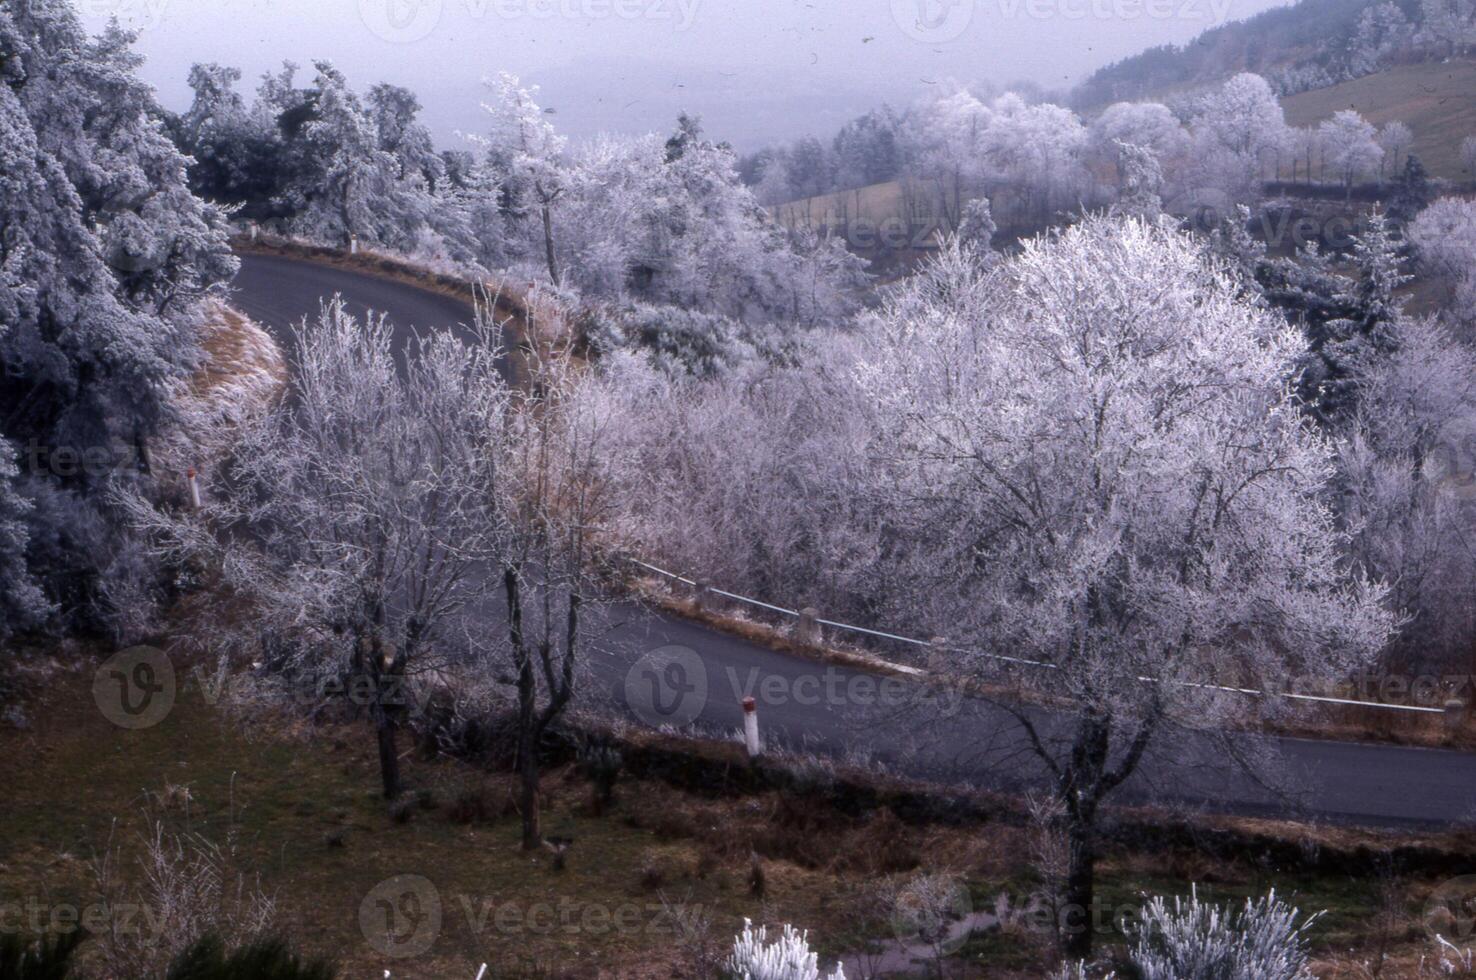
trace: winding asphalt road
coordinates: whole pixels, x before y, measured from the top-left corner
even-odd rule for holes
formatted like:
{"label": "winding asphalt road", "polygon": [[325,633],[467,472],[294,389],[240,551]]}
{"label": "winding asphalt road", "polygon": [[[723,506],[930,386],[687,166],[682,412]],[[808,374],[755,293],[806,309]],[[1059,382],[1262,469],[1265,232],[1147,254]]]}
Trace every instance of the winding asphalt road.
{"label": "winding asphalt road", "polygon": [[[728,735],[741,727],[741,698],[756,697],[767,741],[963,784],[1014,789],[1041,783],[1043,770],[1026,745],[1018,725],[997,707],[894,679],[890,681],[776,652],[690,622],[619,602],[602,612],[603,620],[593,624],[590,663],[593,686],[642,720]],[[1253,758],[1250,766],[1228,762],[1219,744],[1192,731],[1174,731],[1159,737],[1137,772],[1120,790],[1118,801],[1374,826],[1437,828],[1476,821],[1476,755],[1456,751],[1284,738],[1238,737],[1235,751]],[[335,267],[273,256],[247,256],[236,282],[235,305],[285,340],[300,319],[316,315],[324,301],[339,293],[353,313],[384,313],[408,341],[411,330],[454,329],[471,321],[471,309],[455,299]],[[1050,740],[1065,735],[1053,718],[1038,712],[1034,719]]]}

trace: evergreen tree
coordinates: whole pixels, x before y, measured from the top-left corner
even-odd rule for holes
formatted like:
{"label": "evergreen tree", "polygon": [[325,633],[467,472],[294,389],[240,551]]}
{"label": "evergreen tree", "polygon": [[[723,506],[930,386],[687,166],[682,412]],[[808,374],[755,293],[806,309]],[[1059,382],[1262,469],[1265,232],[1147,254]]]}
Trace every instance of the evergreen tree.
{"label": "evergreen tree", "polygon": [[[35,625],[48,608],[32,587],[37,584],[73,624],[104,625],[109,568],[124,552],[106,502],[108,487],[128,472],[125,454],[169,421],[169,391],[197,362],[196,324],[200,298],[235,272],[219,214],[188,193],[184,159],[168,138],[153,93],[137,79],[130,35],[113,26],[97,39],[88,39],[70,5],[60,0],[17,0],[0,8],[0,260],[0,443],[0,530],[5,556],[0,585],[15,622]],[[24,471],[17,475],[12,453],[19,451]]]}
{"label": "evergreen tree", "polygon": [[1430,204],[1435,195],[1426,170],[1419,157],[1411,153],[1407,156],[1403,170],[1393,183],[1393,190],[1388,203],[1388,218],[1397,227],[1402,229]]}
{"label": "evergreen tree", "polygon": [[1309,330],[1310,356],[1303,382],[1304,396],[1317,417],[1327,423],[1340,423],[1350,418],[1357,403],[1357,381],[1372,360],[1392,354],[1397,350],[1397,334],[1394,327],[1400,312],[1394,292],[1410,278],[1401,271],[1398,246],[1383,215],[1375,211],[1362,234],[1355,237],[1353,249],[1358,276],[1355,286],[1340,297],[1346,316],[1325,319]]}
{"label": "evergreen tree", "polygon": [[671,163],[681,158],[688,148],[701,140],[702,130],[700,118],[681,111],[678,117],[677,129],[667,140],[665,146],[665,158],[667,163]]}

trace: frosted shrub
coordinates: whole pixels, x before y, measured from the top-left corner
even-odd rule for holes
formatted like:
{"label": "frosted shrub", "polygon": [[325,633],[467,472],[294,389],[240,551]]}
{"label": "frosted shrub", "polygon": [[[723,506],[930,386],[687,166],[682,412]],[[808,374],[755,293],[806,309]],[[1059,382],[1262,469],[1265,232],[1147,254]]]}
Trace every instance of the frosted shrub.
{"label": "frosted shrub", "polygon": [[[783,926],[781,935],[771,943],[767,941],[766,927],[760,927],[755,933],[750,920],[745,919],[743,932],[735,938],[732,954],[725,965],[727,975],[733,980],[821,980],[816,954],[810,951],[806,933],[797,932],[789,923]],[[838,965],[834,972],[824,975],[824,980],[845,980],[844,969]]]}
{"label": "frosted shrub", "polygon": [[1306,934],[1316,915],[1299,924],[1300,911],[1276,899],[1274,890],[1258,901],[1248,901],[1240,912],[1201,902],[1193,891],[1187,902],[1175,897],[1171,909],[1163,897],[1153,897],[1139,913],[1139,925],[1131,957],[1143,980],[1311,980]]}

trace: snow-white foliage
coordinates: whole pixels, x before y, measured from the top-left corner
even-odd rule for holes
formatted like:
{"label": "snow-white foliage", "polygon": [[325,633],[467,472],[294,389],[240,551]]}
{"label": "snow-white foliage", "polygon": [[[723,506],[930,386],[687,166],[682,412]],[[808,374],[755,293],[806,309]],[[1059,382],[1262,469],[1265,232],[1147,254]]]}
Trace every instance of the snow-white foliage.
{"label": "snow-white foliage", "polygon": [[1274,890],[1259,900],[1246,902],[1241,909],[1226,908],[1200,901],[1195,890],[1187,901],[1175,896],[1171,906],[1163,897],[1153,897],[1140,912],[1130,957],[1142,980],[1312,980],[1307,932],[1318,916],[1302,919],[1299,911],[1277,899]]}
{"label": "snow-white foliage", "polygon": [[987,198],[978,198],[965,205],[957,234],[960,242],[965,246],[981,254],[990,250],[997,227],[992,215],[990,203]]}
{"label": "snow-white foliage", "polygon": [[1383,160],[1385,152],[1378,139],[1378,131],[1353,109],[1339,111],[1319,126],[1319,134],[1327,162],[1345,185],[1350,185],[1356,180],[1376,172]]}
{"label": "snow-white foliage", "polygon": [[[1143,187],[1142,170],[1156,167],[1157,185],[1148,191],[1153,194],[1161,194],[1164,173],[1183,173],[1190,138],[1179,120],[1167,107],[1159,103],[1118,102],[1110,106],[1091,123],[1090,131],[1093,150],[1098,159],[1114,164],[1117,170],[1119,190],[1123,197],[1130,198]],[[1128,207],[1136,213],[1143,210],[1142,201]]]}
{"label": "snow-white foliage", "polygon": [[1205,95],[1190,125],[1197,170],[1203,186],[1216,188],[1237,201],[1254,200],[1259,196],[1259,183],[1267,172],[1274,172],[1276,164],[1290,145],[1291,133],[1276,95],[1262,76],[1242,72]]}
{"label": "snow-white foliage", "polygon": [[[43,580],[75,622],[108,626],[109,560],[128,551],[102,501],[108,483],[135,477],[136,447],[168,423],[170,389],[195,366],[200,302],[235,272],[220,214],[192,197],[185,182],[186,161],[164,132],[154,93],[137,78],[131,36],[113,26],[96,39],[86,37],[70,4],[57,0],[19,0],[0,9],[0,225],[5,228],[0,261],[0,436],[12,444],[0,456],[21,460],[21,474],[0,463],[0,524],[16,550],[7,549],[6,592],[20,622],[34,624],[47,610],[24,580]],[[131,566],[122,574],[147,582],[147,570]],[[18,560],[29,570],[18,580]]]}
{"label": "snow-white foliage", "polygon": [[822,974],[818,966],[818,956],[810,950],[807,939],[808,933],[801,933],[788,924],[783,925],[781,933],[771,943],[768,939],[767,927],[761,925],[755,932],[751,920],[745,919],[743,931],[735,938],[732,952],[725,965],[730,980],[845,980],[844,969],[838,965],[833,972]]}
{"label": "snow-white foliage", "polygon": [[[489,585],[469,571],[491,554],[497,533],[491,498],[500,485],[495,440],[505,430],[511,395],[497,372],[492,349],[468,346],[440,333],[414,343],[408,356],[396,348],[393,331],[382,318],[360,324],[336,301],[297,332],[290,391],[273,410],[244,424],[233,466],[213,479],[211,527],[133,498],[129,509],[167,559],[215,568],[236,595],[255,604],[255,614],[237,635],[222,626],[216,638],[220,650],[253,649],[263,631],[295,640],[297,655],[324,667],[341,665],[370,645],[413,663],[422,650],[457,641],[461,614]],[[217,536],[209,527],[238,529]]]}
{"label": "snow-white foliage", "polygon": [[1395,326],[1393,353],[1362,363],[1356,378],[1360,408],[1339,448],[1340,517],[1350,532],[1350,554],[1360,565],[1391,585],[1391,606],[1408,618],[1400,646],[1429,663],[1442,656],[1449,665],[1465,655],[1476,601],[1476,552],[1463,535],[1448,532],[1470,521],[1472,466],[1470,434],[1476,427],[1476,353],[1439,325],[1423,319],[1401,319]]}
{"label": "snow-white foliage", "polygon": [[664,141],[658,137],[602,137],[570,151],[527,91],[510,75],[495,83],[495,100],[487,104],[494,121],[493,133],[483,139],[490,169],[514,203],[507,213],[506,226],[515,268],[560,279],[588,299],[676,306],[747,322],[785,322],[805,327],[842,320],[855,306],[857,290],[864,285],[863,262],[847,252],[841,241],[783,229],[770,219],[736,174],[734,156],[728,147],[703,139],[697,120],[687,118],[681,140]]}
{"label": "snow-white foliage", "polygon": [[627,422],[615,428],[611,477],[631,499],[625,530],[643,552],[751,592],[877,621],[914,635],[945,633],[979,649],[1007,649],[1061,666],[1048,677],[1053,696],[1078,698],[1084,711],[1109,715],[1126,742],[1176,711],[1204,717],[1206,696],[1173,685],[1143,686],[1133,677],[1208,677],[1227,666],[1219,651],[1232,644],[1251,672],[1340,674],[1367,662],[1388,636],[1380,589],[1344,577],[1339,534],[1322,496],[1334,471],[1331,448],[1306,430],[1301,410],[1284,387],[1306,344],[1279,316],[1248,304],[1237,276],[1203,256],[1193,240],[1142,222],[1095,218],[990,269],[953,249],[906,283],[860,333],[801,355],[805,370],[765,365],[713,383],[663,378],[626,360],[613,363],[604,385]]}
{"label": "snow-white foliage", "polygon": [[1476,308],[1476,202],[1447,196],[1436,201],[1422,211],[1406,229],[1406,237],[1413,246],[1423,267],[1430,273],[1444,280],[1451,287],[1453,301],[1452,308],[1458,316],[1471,316],[1470,311]]}
{"label": "snow-white foliage", "polygon": [[873,492],[890,507],[896,541],[891,583],[909,583],[889,603],[980,649],[1002,649],[1059,666],[1043,683],[1134,740],[1170,714],[1204,699],[1170,683],[1145,687],[1135,677],[1209,676],[1226,665],[1218,650],[1233,645],[1240,663],[1257,672],[1339,674],[1368,662],[1389,635],[1382,589],[1345,578],[1336,528],[1321,496],[1333,471],[1330,447],[1309,433],[1285,383],[1306,342],[1279,317],[1245,302],[1238,279],[1184,236],[1141,221],[1092,218],[1052,239],[1032,241],[994,276],[956,268],[943,280],[923,276],[882,310],[857,371],[863,389],[878,408]]}
{"label": "snow-white foliage", "polygon": [[963,203],[984,193],[993,185],[1007,184],[1019,195],[1025,212],[1036,219],[1053,208],[1076,204],[1086,180],[1085,159],[1089,133],[1073,111],[1051,103],[1030,103],[1016,93],[1002,94],[986,104],[967,89],[960,89],[920,106],[909,119],[905,132],[913,175],[933,181],[940,190],[943,214],[952,228],[958,228]]}
{"label": "snow-white foliage", "polygon": [[1413,132],[1408,125],[1396,119],[1380,126],[1377,137],[1378,143],[1384,154],[1381,166],[1381,173],[1384,168],[1396,174],[1402,163],[1401,158],[1414,142]]}

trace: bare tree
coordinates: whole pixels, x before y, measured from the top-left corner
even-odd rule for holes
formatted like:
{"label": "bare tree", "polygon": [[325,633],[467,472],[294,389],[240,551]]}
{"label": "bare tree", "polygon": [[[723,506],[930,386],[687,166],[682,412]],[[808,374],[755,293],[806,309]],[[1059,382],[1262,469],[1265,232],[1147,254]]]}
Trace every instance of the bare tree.
{"label": "bare tree", "polygon": [[574,699],[586,605],[596,597],[592,540],[605,518],[606,504],[600,476],[604,432],[609,415],[567,350],[529,357],[529,383],[519,389],[497,448],[499,457],[493,468],[503,476],[488,504],[497,511],[502,548],[499,560],[507,616],[506,679],[515,686],[517,701],[517,765],[520,776],[524,849],[541,847],[539,743]]}

